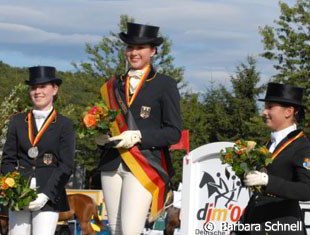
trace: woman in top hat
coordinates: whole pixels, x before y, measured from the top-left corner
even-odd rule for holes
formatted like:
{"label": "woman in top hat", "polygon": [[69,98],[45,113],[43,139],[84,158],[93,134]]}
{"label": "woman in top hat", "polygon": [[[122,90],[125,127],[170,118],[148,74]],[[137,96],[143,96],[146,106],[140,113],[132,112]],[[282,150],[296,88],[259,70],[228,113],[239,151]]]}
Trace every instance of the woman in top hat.
{"label": "woman in top hat", "polygon": [[263,192],[252,196],[246,209],[242,223],[260,225],[260,231],[248,231],[247,234],[307,234],[303,224],[303,216],[299,205],[299,201],[310,201],[310,143],[303,131],[297,128],[298,123],[304,118],[304,107],[302,103],[303,88],[277,83],[269,83],[265,99],[258,99],[265,102],[265,106],[263,113],[266,125],[272,130],[271,139],[267,145],[273,157],[273,162],[267,166],[267,172],[253,171],[249,173],[245,176],[244,183],[247,186],[263,186]]}
{"label": "woman in top hat", "polygon": [[62,80],[55,76],[56,68],[47,66],[29,67],[29,80],[25,81],[29,86],[29,92],[31,100],[33,104],[33,109],[27,113],[20,113],[12,117],[10,122],[6,141],[4,146],[1,167],[1,173],[5,174],[16,170],[26,177],[30,179],[30,187],[36,188],[38,195],[36,199],[30,203],[28,207],[21,211],[9,211],[9,230],[11,235],[54,235],[58,219],[58,211],[69,211],[65,188],[73,169],[73,162],[75,147],[75,140],[72,122],[67,118],[61,115],[54,109],[53,104]]}
{"label": "woman in top hat", "polygon": [[176,81],[171,77],[158,73],[152,65],[152,58],[156,53],[157,47],[163,42],[163,38],[157,36],[159,27],[133,23],[127,23],[127,33],[122,32],[118,35],[126,45],[125,55],[130,65],[129,70],[122,76],[116,76],[103,85],[101,89],[102,96],[109,108],[121,111],[112,126],[110,141],[118,143],[113,148],[103,147],[100,164],[102,188],[106,204],[109,221],[113,235],[137,235],[142,233],[147,217],[153,222],[163,211],[165,201],[169,196],[169,182],[173,172],[168,147],[179,141],[181,130],[180,99]]}

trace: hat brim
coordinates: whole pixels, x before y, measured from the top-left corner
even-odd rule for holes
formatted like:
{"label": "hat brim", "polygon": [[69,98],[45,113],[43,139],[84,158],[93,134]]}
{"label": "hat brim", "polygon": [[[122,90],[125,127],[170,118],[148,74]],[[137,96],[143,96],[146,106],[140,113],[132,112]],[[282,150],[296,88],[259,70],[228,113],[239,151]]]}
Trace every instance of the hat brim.
{"label": "hat brim", "polygon": [[302,107],[304,108],[305,106],[298,102],[296,102],[289,100],[281,98],[273,97],[275,98],[269,97],[266,99],[258,99],[258,101],[269,102],[273,102],[283,104],[287,104],[289,105]]}
{"label": "hat brim", "polygon": [[48,78],[39,78],[41,79],[27,80],[25,82],[26,84],[31,86],[33,85],[37,85],[49,83],[54,83],[59,86],[62,82],[63,81],[59,78],[52,78],[54,79]]}
{"label": "hat brim", "polygon": [[129,37],[126,33],[122,32],[123,33],[119,33],[119,36],[121,40],[127,44],[134,45],[140,45],[147,44],[155,46],[159,46],[160,45],[163,43],[163,38],[161,37],[152,38],[140,37]]}

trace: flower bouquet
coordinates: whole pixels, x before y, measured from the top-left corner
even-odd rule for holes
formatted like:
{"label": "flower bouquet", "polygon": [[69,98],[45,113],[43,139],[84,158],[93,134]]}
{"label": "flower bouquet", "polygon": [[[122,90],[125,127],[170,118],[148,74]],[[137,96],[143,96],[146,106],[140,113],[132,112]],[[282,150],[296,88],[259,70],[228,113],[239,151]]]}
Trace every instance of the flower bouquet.
{"label": "flower bouquet", "polygon": [[109,134],[109,129],[112,123],[115,119],[119,112],[120,111],[112,110],[108,109],[106,105],[102,101],[100,102],[94,104],[96,105],[89,107],[87,107],[87,109],[83,114],[80,131],[79,132],[79,137],[82,138],[86,138],[90,139],[94,138],[96,144],[100,145],[104,145],[108,142]]}
{"label": "flower bouquet", "polygon": [[24,177],[19,173],[19,172],[15,171],[14,172],[10,172],[5,175],[0,176],[0,203],[4,206],[6,206],[13,211],[19,211],[29,205],[29,203],[37,197],[37,194],[35,189],[30,188],[30,181]]}
{"label": "flower bouquet", "polygon": [[[224,151],[222,149],[220,158],[223,164],[227,163],[231,166],[233,171],[234,171],[236,176],[243,180],[245,174],[246,174],[250,171],[254,170],[261,171],[266,171],[266,166],[272,162],[272,155],[265,146],[259,146],[253,141],[237,140],[233,147],[226,147]],[[260,186],[254,186],[249,188],[253,191],[260,191]]]}

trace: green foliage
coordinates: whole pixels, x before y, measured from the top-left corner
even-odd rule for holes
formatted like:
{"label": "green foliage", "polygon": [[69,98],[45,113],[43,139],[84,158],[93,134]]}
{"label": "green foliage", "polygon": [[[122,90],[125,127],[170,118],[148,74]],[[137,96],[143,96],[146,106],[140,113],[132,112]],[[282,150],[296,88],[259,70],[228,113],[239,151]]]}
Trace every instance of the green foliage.
{"label": "green foliage", "polygon": [[222,85],[221,87],[216,89],[211,86],[204,95],[203,106],[204,104],[205,118],[207,123],[209,123],[204,130],[209,135],[208,142],[213,142],[227,140],[234,138],[237,126],[233,125],[231,121],[232,117],[235,113],[230,110],[233,97]]}
{"label": "green foliage", "polygon": [[7,133],[8,127],[9,122],[12,115],[19,112],[26,111],[30,106],[29,101],[25,98],[24,94],[28,94],[28,89],[26,85],[20,84],[19,84],[12,88],[11,92],[8,96],[4,98],[0,105],[0,146],[0,156],[2,156],[2,152],[3,146],[4,145]]}
{"label": "green foliage", "polygon": [[13,88],[14,87],[21,83],[25,83],[23,82],[28,78],[28,74],[26,69],[22,68],[15,68],[8,65],[0,61],[0,79],[1,83],[0,90],[0,100],[2,101],[5,97],[9,96],[10,93]]}
{"label": "green foliage", "polygon": [[209,133],[205,131],[210,125],[206,118],[206,113],[204,109],[204,106],[200,100],[199,102],[199,94],[191,93],[185,93],[181,100],[182,119],[183,125],[183,129],[189,129],[191,138],[190,139],[190,145],[192,149],[196,148],[207,143],[209,138]]}
{"label": "green foliage", "polygon": [[[295,5],[291,7],[287,4],[283,2],[279,2],[281,13],[278,20],[275,21],[276,26],[265,26],[260,28],[260,32],[263,38],[264,51],[261,55],[267,59],[275,62],[274,67],[278,72],[275,76],[275,80],[289,84],[300,86],[305,88],[305,103],[309,111],[310,108],[310,84],[309,80],[310,76],[310,43],[309,45],[310,37],[310,2],[307,0],[297,0]],[[308,126],[305,131],[310,134],[310,126]],[[309,123],[309,117],[308,117],[305,123]]]}
{"label": "green foliage", "polygon": [[256,70],[256,61],[251,57],[247,57],[247,64],[242,63],[237,67],[236,74],[231,77],[232,87],[234,89],[230,92],[223,85],[216,89],[212,87],[205,93],[203,103],[204,105],[206,122],[211,124],[206,126],[205,133],[208,133],[209,137],[208,142],[225,141],[229,140],[232,141],[243,138],[253,139],[257,141],[261,141],[266,138],[268,131],[259,115],[258,109],[256,101],[259,94],[262,90],[262,87],[257,87],[260,80],[260,75]]}

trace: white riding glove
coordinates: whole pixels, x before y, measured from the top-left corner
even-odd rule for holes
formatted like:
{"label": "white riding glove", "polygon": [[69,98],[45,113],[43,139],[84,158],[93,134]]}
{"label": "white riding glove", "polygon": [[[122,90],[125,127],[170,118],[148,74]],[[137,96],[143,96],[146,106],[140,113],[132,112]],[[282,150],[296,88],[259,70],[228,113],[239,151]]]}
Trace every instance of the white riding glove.
{"label": "white riding glove", "polygon": [[33,202],[32,200],[28,206],[28,209],[31,211],[37,211],[41,209],[47,202],[49,199],[45,194],[41,193],[40,192],[37,196],[37,197]]}
{"label": "white riding glove", "polygon": [[268,184],[268,182],[269,178],[267,174],[262,172],[256,171],[249,171],[245,176],[244,181],[243,181],[246,186],[257,186],[262,185],[264,186]]}
{"label": "white riding glove", "polygon": [[120,140],[120,142],[114,147],[117,148],[123,148],[128,149],[132,147],[136,144],[141,142],[141,132],[137,130],[127,130],[129,131],[125,131],[122,133],[120,135],[109,138],[109,141]]}

